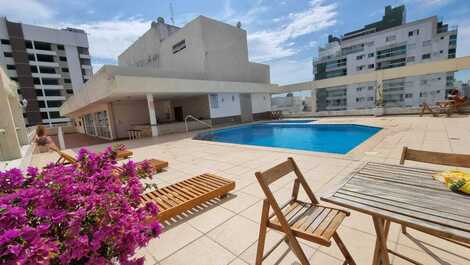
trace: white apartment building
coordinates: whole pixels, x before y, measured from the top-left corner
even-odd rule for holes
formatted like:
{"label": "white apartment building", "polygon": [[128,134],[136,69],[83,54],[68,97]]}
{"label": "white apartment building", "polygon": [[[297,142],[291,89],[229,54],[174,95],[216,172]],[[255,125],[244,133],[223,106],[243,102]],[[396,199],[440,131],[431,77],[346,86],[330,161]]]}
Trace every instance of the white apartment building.
{"label": "white apartment building", "polygon": [[83,30],[70,28],[60,30],[12,22],[5,17],[0,17],[0,65],[4,68],[11,79],[17,82],[21,98],[28,101],[23,115],[28,125],[43,124],[53,125],[51,124],[70,122],[69,118],[60,115],[59,108],[66,99],[78,91],[92,75],[92,70],[88,48],[89,48],[87,36]]}
{"label": "white apartment building", "polygon": [[152,136],[185,131],[185,120],[190,115],[204,122],[197,122],[191,118],[188,124],[190,129],[204,128],[206,124],[240,123],[271,117],[271,95],[277,86],[270,83],[269,65],[250,62],[248,58],[247,33],[239,26],[233,26],[203,16],[199,16],[181,28],[166,24],[162,18],[152,23],[149,29],[118,57],[118,66],[106,65],[96,73],[80,92],[67,100],[61,108],[61,114],[71,117],[80,132],[91,135],[108,139],[118,139],[127,138],[130,132],[138,131],[147,136]]}
{"label": "white apartment building", "polygon": [[[382,20],[368,25],[361,29],[345,34],[340,38],[329,36],[328,43],[325,47],[319,48],[319,58],[313,60],[315,80],[320,80],[334,77],[358,74],[408,65],[455,58],[456,51],[457,29],[450,29],[449,26],[438,20],[436,16],[407,23],[405,6],[393,7],[387,6]],[[440,73],[424,76],[416,76],[384,81],[383,86],[385,106],[415,107],[424,102],[431,104],[445,99],[449,91],[453,86],[454,77],[453,73]],[[376,106],[376,82],[369,82],[338,87],[324,88],[316,91],[317,105],[317,111],[327,111],[372,108]]]}

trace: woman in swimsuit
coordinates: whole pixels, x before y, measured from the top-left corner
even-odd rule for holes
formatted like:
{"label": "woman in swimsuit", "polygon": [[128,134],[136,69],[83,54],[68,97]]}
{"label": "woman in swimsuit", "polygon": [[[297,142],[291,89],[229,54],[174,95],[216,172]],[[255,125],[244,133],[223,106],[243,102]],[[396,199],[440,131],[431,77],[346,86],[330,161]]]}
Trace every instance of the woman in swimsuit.
{"label": "woman in swimsuit", "polygon": [[34,143],[38,146],[39,150],[39,152],[48,152],[50,148],[51,149],[57,149],[57,147],[51,137],[47,135],[47,131],[45,127],[39,124],[36,130],[36,136],[34,140]]}

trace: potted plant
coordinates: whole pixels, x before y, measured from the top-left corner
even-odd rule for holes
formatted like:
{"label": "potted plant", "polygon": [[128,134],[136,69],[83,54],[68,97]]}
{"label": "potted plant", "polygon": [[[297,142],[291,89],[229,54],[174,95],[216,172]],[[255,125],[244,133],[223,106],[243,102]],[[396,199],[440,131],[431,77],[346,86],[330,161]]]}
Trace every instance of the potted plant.
{"label": "potted plant", "polygon": [[160,234],[160,223],[154,218],[158,212],[157,206],[153,203],[142,205],[140,197],[144,189],[139,179],[139,174],[151,174],[142,170],[137,171],[134,162],[130,161],[121,167],[125,169],[115,174],[116,162],[111,154],[112,150],[108,148],[106,152],[97,154],[81,149],[77,158],[78,163],[67,166],[52,164],[43,169],[30,167],[25,173],[16,168],[0,173],[0,264],[143,264],[144,258],[135,258],[135,251]]}

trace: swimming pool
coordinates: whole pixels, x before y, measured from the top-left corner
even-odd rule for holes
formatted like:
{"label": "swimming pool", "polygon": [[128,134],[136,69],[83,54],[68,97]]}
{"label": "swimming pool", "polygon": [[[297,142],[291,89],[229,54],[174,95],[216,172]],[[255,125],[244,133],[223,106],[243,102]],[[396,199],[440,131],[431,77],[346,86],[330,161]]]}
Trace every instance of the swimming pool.
{"label": "swimming pool", "polygon": [[346,154],[360,144],[381,130],[381,128],[367,126],[348,124],[317,124],[269,123],[263,123],[205,132],[198,135],[194,139],[219,142],[260,146],[284,148],[311,151],[341,154]]}

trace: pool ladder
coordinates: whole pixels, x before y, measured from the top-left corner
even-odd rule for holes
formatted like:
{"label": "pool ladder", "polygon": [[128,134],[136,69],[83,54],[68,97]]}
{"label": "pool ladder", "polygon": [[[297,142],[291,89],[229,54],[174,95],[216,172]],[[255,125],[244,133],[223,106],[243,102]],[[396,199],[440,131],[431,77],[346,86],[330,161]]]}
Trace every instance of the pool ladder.
{"label": "pool ladder", "polygon": [[188,119],[192,119],[210,128],[212,128],[212,125],[209,124],[197,118],[192,115],[187,115],[184,120],[186,129],[186,132],[189,132],[189,128],[187,123]]}

